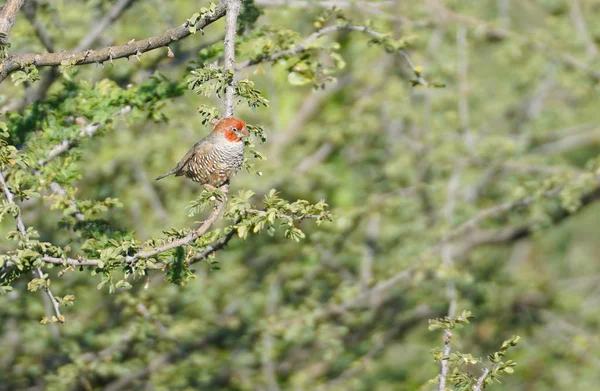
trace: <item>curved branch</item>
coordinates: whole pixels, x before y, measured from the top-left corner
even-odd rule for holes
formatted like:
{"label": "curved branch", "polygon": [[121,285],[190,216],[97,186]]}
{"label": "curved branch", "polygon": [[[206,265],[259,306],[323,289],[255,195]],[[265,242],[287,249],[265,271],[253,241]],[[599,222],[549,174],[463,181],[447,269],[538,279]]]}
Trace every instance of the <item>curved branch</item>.
{"label": "curved branch", "polygon": [[[184,237],[153,248],[141,251],[132,256],[127,257],[124,262],[130,265],[141,259],[149,259],[159,254],[170,250],[179,247],[186,245],[206,234],[210,228],[217,220],[221,215],[226,204],[229,184],[225,184],[218,189],[224,194],[217,199],[212,212],[199,228]],[[41,258],[44,262],[59,265],[82,266],[97,266],[101,263],[99,259],[87,259],[82,257],[78,258],[62,258],[47,256]],[[166,264],[160,263],[155,267],[164,267]],[[205,257],[216,250],[207,252]],[[225,243],[218,248],[223,248]],[[205,252],[209,249],[214,247],[210,246]]]}
{"label": "curved branch", "polygon": [[[95,63],[102,63],[125,57],[138,56],[146,52],[159,48],[167,46],[172,43],[188,36],[192,34],[187,22],[178,27],[168,29],[162,34],[139,41],[133,40],[125,44],[116,46],[111,46],[97,50],[88,50],[71,53],[67,52],[62,53],[32,53],[10,56],[0,63],[0,83],[11,73],[21,69],[26,65],[31,64],[40,67],[50,66],[57,67],[65,62],[75,65],[81,65]],[[195,27],[200,30],[218,20],[225,15],[226,5],[222,2],[216,8],[215,12],[199,20]]]}
{"label": "curved branch", "polygon": [[3,45],[7,43],[18,12],[23,4],[25,0],[7,0],[5,4],[0,11],[0,45]]}
{"label": "curved branch", "polygon": [[[59,308],[60,304],[59,304],[49,286],[50,285],[45,285],[43,289],[51,302],[58,321],[64,324],[64,318],[61,313]],[[27,234],[27,230],[22,219],[20,210],[18,210],[15,215],[15,219],[18,230],[22,237],[24,241],[28,241]],[[0,170],[0,184],[2,187],[8,203],[16,204],[14,200],[14,196],[8,187],[5,181],[3,173]],[[44,275],[43,271],[41,267],[36,267],[34,272],[32,268],[32,272],[35,278],[36,276],[36,271],[38,279],[44,279]]]}

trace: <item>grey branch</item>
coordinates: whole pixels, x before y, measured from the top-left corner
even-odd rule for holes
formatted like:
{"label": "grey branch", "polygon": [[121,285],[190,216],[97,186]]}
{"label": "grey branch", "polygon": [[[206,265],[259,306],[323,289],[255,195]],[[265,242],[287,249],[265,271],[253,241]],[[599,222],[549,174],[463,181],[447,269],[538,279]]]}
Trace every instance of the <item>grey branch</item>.
{"label": "grey branch", "polygon": [[[61,65],[64,61],[72,63],[74,65],[81,65],[95,63],[102,63],[113,60],[133,56],[138,56],[146,52],[159,48],[167,46],[172,43],[189,36],[191,33],[187,22],[178,27],[168,29],[162,34],[139,41],[133,40],[123,45],[111,46],[102,49],[94,50],[88,50],[76,52],[46,53],[32,53],[10,56],[1,62],[0,83],[11,73],[21,69],[27,64],[31,64],[40,67],[50,66],[55,67]],[[216,21],[225,15],[225,3],[220,3],[217,7],[214,13],[206,16],[197,22],[196,27],[199,31]]]}
{"label": "grey branch", "polygon": [[481,375],[478,379],[473,389],[473,391],[481,391],[483,388],[484,382],[488,375],[490,371],[490,369],[489,368],[485,368]]}
{"label": "grey branch", "polygon": [[589,61],[595,59],[598,55],[598,49],[594,41],[590,35],[588,31],[587,27],[581,8],[580,0],[570,0],[570,16],[580,38],[584,43],[586,47],[587,56]]}
{"label": "grey branch", "polygon": [[[448,183],[448,198],[445,210],[445,217],[450,226],[454,218],[454,213],[460,185],[460,177],[462,170],[462,164],[458,163]],[[445,329],[443,336],[443,344],[442,357],[440,361],[440,373],[438,387],[438,391],[443,391],[446,389],[445,385],[449,370],[448,359],[451,349],[451,345],[452,333],[450,329]],[[457,304],[457,291],[454,281],[450,278],[446,283],[446,293],[449,303],[447,315],[450,319],[455,316]],[[450,242],[445,242],[442,249],[443,268],[450,269],[454,268],[454,259]]]}
{"label": "grey branch", "polygon": [[[64,323],[64,318],[61,314],[59,307],[59,304],[53,294],[48,285],[43,288],[43,289],[53,305],[54,311],[58,320],[62,323]],[[21,216],[20,210],[18,210],[15,215],[15,219],[18,231],[22,236],[25,241],[27,240],[27,231]],[[5,195],[7,199],[8,203],[15,204],[13,195],[7,185],[5,181],[3,173],[0,170],[0,184],[2,187]],[[43,271],[39,266],[34,270],[37,271],[38,277],[43,279],[44,275]],[[35,272],[33,270],[32,273],[36,276]]]}
{"label": "grey branch", "polygon": [[23,12],[27,18],[34,29],[38,38],[44,47],[48,52],[54,52],[55,48],[54,43],[46,27],[42,22],[37,16],[37,2],[27,2],[23,8]]}
{"label": "grey branch", "polygon": [[0,45],[6,44],[9,39],[10,33],[14,24],[17,14],[24,2],[24,0],[7,0],[4,6],[0,11]]}
{"label": "grey branch", "polygon": [[[216,200],[212,212],[204,222],[195,230],[184,237],[147,250],[141,251],[134,255],[126,258],[124,262],[128,264],[132,264],[141,259],[149,259],[159,254],[188,244],[205,234],[221,215],[225,207],[229,185],[227,183],[219,188],[224,195]],[[42,260],[48,263],[60,265],[83,266],[96,266],[100,263],[98,259],[74,258],[60,258],[48,256],[43,256]],[[156,265],[157,268],[165,266],[161,263]],[[206,256],[215,251],[214,247],[213,250],[206,254]]]}
{"label": "grey branch", "polygon": [[[224,43],[224,66],[226,70],[234,71],[235,61],[235,44],[237,28],[237,19],[241,6],[241,0],[227,0],[226,29]],[[224,117],[232,117],[234,112],[235,96],[234,77],[233,75],[225,90],[224,109]]]}

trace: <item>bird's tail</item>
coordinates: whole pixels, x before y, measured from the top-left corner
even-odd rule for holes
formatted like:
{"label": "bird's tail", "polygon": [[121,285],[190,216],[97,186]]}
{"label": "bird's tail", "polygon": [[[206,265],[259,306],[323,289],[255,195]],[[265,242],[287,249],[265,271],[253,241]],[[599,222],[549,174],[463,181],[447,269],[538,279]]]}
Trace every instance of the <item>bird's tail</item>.
{"label": "bird's tail", "polygon": [[162,179],[167,176],[174,174],[176,171],[176,169],[173,169],[157,177],[155,180],[159,180]]}

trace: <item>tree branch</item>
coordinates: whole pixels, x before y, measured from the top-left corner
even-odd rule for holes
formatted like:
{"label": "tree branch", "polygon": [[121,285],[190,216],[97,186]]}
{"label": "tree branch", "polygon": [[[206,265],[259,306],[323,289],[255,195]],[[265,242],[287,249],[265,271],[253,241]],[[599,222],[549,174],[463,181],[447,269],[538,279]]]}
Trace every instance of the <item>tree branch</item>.
{"label": "tree branch", "polygon": [[[64,323],[64,318],[61,314],[59,307],[60,305],[54,296],[48,285],[44,285],[44,290],[53,305],[54,311],[58,320],[62,323]],[[18,208],[15,217],[16,224],[19,232],[22,236],[24,241],[27,241],[27,231],[21,216],[20,210]],[[2,186],[3,190],[8,202],[16,205],[13,195],[10,191],[5,181],[3,173],[0,170],[0,185]],[[37,272],[37,277],[41,279],[45,279],[43,271],[39,266],[32,272],[35,278]]]}
{"label": "tree branch", "polygon": [[[132,256],[127,257],[123,263],[132,264],[139,260],[151,258],[159,254],[188,244],[205,234],[221,215],[225,207],[229,185],[225,184],[218,189],[224,194],[217,199],[212,212],[204,222],[195,230],[184,237],[153,248],[141,251]],[[48,263],[60,265],[83,266],[98,266],[100,259],[88,259],[81,257],[76,259],[72,258],[60,258],[48,256],[43,256],[42,260]],[[155,266],[160,267],[166,266],[161,263]],[[206,256],[215,251],[215,249],[206,254]]]}
{"label": "tree branch", "polygon": [[[341,30],[357,31],[362,32],[380,39],[385,37],[386,35],[363,26],[349,25],[335,25],[325,27],[316,31],[310,35],[303,41],[292,48],[274,53],[268,56],[260,56],[240,63],[235,66],[235,70],[240,70],[264,62],[274,62],[283,57],[296,55],[310,49],[310,44],[320,37],[329,33]],[[399,50],[398,53],[403,57],[407,64],[411,69],[420,84],[424,86],[428,86],[427,81],[421,77],[419,72],[407,53],[403,50]]]}
{"label": "tree branch", "polygon": [[30,1],[25,4],[23,8],[23,12],[27,18],[34,29],[39,40],[48,52],[55,52],[55,46],[49,33],[44,24],[40,20],[37,16],[37,2]]}
{"label": "tree branch", "polygon": [[17,15],[20,9],[24,2],[24,0],[7,0],[4,6],[0,11],[0,45],[4,45],[8,43],[9,37]]}
{"label": "tree branch", "polygon": [[[131,41],[125,44],[116,46],[110,46],[102,49],[94,50],[88,50],[70,53],[69,52],[53,53],[32,53],[10,56],[0,63],[0,83],[10,74],[15,71],[22,69],[25,65],[30,64],[40,67],[50,66],[55,67],[60,65],[64,62],[74,65],[81,65],[95,63],[103,63],[107,61],[111,62],[116,59],[133,56],[139,57],[143,53],[159,48],[167,46],[176,41],[191,35],[188,24],[187,22],[178,27],[168,29],[162,34],[139,41]],[[216,21],[225,15],[225,5],[222,1],[217,7],[214,13],[206,16],[197,22],[196,27],[200,30]]]}
{"label": "tree branch", "polygon": [[[225,70],[234,71],[235,61],[235,44],[237,28],[237,19],[241,6],[241,0],[227,0],[226,29],[224,43],[224,64]],[[229,117],[233,116],[235,101],[234,103],[235,92],[234,81],[235,77],[232,75],[225,90],[224,109],[224,117]]]}

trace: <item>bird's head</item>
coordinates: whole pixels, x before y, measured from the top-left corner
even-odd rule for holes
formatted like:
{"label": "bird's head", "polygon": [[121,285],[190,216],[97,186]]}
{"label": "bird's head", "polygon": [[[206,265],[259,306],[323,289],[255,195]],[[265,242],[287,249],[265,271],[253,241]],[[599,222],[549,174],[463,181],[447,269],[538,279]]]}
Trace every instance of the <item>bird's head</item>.
{"label": "bird's head", "polygon": [[218,132],[222,134],[228,141],[233,142],[241,142],[243,137],[249,137],[249,132],[244,121],[234,117],[228,117],[220,120],[214,124],[214,132]]}

